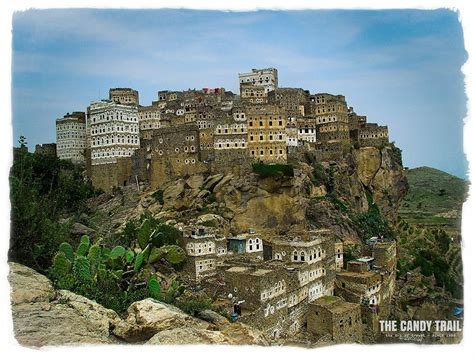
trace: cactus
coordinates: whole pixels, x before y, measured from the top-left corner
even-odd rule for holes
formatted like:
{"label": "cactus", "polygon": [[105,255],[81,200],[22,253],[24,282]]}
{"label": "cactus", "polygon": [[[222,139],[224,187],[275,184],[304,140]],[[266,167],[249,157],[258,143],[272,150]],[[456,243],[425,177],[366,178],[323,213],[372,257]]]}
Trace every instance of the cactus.
{"label": "cactus", "polygon": [[137,240],[139,245],[141,249],[145,249],[145,248],[149,242],[151,236],[153,231],[151,223],[149,219],[145,219],[141,225],[139,231],[138,230]]}
{"label": "cactus", "polygon": [[75,277],[71,274],[68,274],[58,280],[57,285],[58,288],[61,289],[71,290],[74,286],[76,281]]}
{"label": "cactus", "polygon": [[135,272],[139,271],[143,263],[144,259],[143,253],[138,253],[135,259],[134,268],[134,273]]}
{"label": "cactus", "polygon": [[165,254],[165,252],[160,248],[152,247],[149,255],[147,261],[149,263],[153,263],[157,261],[162,258]]}
{"label": "cactus", "polygon": [[68,243],[66,242],[64,242],[60,244],[59,248],[59,252],[63,252],[68,260],[72,263],[74,260],[74,252],[72,246]]}
{"label": "cactus", "polygon": [[168,245],[161,248],[159,248],[165,252],[165,256],[164,257],[166,261],[174,265],[177,265],[181,263],[185,260],[186,256],[186,254],[184,250],[180,247],[176,245]]}
{"label": "cactus", "polygon": [[50,270],[52,277],[56,279],[60,279],[65,276],[69,274],[71,269],[72,264],[66,256],[64,252],[60,251],[55,255],[55,256],[53,260],[53,264]]}
{"label": "cactus", "polygon": [[91,273],[94,275],[97,271],[101,262],[101,250],[99,246],[95,244],[90,247],[88,255],[89,263],[90,261]]}
{"label": "cactus", "polygon": [[148,281],[148,290],[151,297],[157,300],[161,300],[161,288],[160,284],[157,279],[156,276],[152,276]]}
{"label": "cactus", "polygon": [[151,243],[154,244],[152,245],[158,248],[162,246],[163,244],[163,240],[164,236],[162,232],[158,232],[153,235],[151,239]]}
{"label": "cactus", "polygon": [[90,240],[89,236],[85,235],[83,235],[80,240],[81,243],[85,243],[90,244]]}
{"label": "cactus", "polygon": [[86,256],[90,246],[90,240],[88,236],[87,235],[83,235],[81,238],[80,243],[76,252],[76,255],[82,256]]}
{"label": "cactus", "polygon": [[131,263],[133,260],[135,255],[133,251],[132,250],[128,250],[125,255],[125,258],[127,263]]}
{"label": "cactus", "polygon": [[89,259],[83,256],[77,256],[74,262],[74,274],[77,280],[82,283],[86,283],[91,282],[92,278]]}
{"label": "cactus", "polygon": [[110,254],[110,257],[113,258],[117,258],[121,257],[126,254],[126,249],[124,247],[120,246],[117,246],[113,248]]}

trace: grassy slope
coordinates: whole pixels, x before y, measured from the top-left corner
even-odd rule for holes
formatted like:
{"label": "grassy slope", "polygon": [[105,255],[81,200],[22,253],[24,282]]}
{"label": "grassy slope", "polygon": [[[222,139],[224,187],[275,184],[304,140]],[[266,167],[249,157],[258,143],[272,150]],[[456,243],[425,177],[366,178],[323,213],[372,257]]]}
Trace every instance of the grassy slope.
{"label": "grassy slope", "polygon": [[399,216],[409,223],[427,227],[443,227],[447,230],[458,231],[460,227],[461,208],[467,194],[468,184],[466,181],[439,170],[427,167],[410,169],[406,172],[410,188],[408,193],[404,199],[399,210]]}

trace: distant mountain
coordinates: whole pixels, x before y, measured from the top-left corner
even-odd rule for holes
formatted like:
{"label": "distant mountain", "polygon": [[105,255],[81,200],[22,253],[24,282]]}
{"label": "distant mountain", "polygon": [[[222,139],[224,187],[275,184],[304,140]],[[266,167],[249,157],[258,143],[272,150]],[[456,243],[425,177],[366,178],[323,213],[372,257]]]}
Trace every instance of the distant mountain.
{"label": "distant mountain", "polygon": [[399,216],[409,223],[425,227],[444,227],[444,229],[451,231],[460,231],[460,226],[462,205],[467,196],[468,186],[468,182],[462,179],[436,169],[428,167],[418,167],[420,168],[408,169],[406,173],[409,185],[409,189],[399,209]]}

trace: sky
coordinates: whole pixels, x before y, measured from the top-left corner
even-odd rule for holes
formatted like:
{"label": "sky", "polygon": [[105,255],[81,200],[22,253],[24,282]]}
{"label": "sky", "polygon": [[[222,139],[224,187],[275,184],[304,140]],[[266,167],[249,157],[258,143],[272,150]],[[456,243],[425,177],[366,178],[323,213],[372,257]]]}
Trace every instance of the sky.
{"label": "sky", "polygon": [[219,87],[238,93],[238,74],[254,68],[274,67],[279,70],[279,87],[301,87],[313,93],[323,92],[345,95],[347,102],[359,115],[367,115],[369,121],[389,126],[390,140],[403,150],[403,164],[408,167],[430,166],[466,179],[468,164],[463,152],[463,121],[466,114],[466,98],[461,67],[467,59],[458,13],[448,10],[326,10],[234,12],[179,10],[128,10],[66,9],[62,10],[31,10],[15,13],[13,19],[12,108],[14,143],[20,135],[26,136],[31,151],[37,143],[55,142],[55,120],[68,112],[85,110],[91,101],[108,98],[109,87],[131,87],[139,91],[141,105],[148,105],[157,98],[158,90],[185,90],[190,88]]}

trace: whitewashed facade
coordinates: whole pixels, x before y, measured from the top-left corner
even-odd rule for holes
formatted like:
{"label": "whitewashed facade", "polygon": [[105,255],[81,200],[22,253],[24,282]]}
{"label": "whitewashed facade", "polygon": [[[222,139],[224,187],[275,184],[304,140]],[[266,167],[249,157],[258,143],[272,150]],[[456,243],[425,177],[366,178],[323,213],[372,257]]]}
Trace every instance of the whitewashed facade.
{"label": "whitewashed facade", "polygon": [[265,93],[275,90],[278,86],[278,73],[277,69],[273,68],[267,68],[263,69],[252,69],[252,71],[248,73],[239,73],[239,80],[240,84],[251,84],[255,86],[265,87]]}
{"label": "whitewashed facade", "polygon": [[56,120],[56,133],[57,155],[59,159],[68,160],[72,161],[74,163],[81,163],[85,162],[84,152],[86,147],[86,128],[85,113],[81,112],[74,112]]}
{"label": "whitewashed facade", "polygon": [[92,165],[116,163],[118,158],[123,158],[132,156],[134,151],[140,146],[138,112],[136,106],[129,106],[120,104],[107,100],[92,102],[89,108],[90,115],[89,120],[91,140],[91,161]]}

